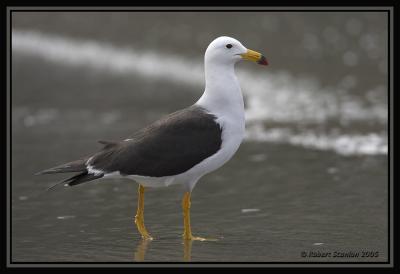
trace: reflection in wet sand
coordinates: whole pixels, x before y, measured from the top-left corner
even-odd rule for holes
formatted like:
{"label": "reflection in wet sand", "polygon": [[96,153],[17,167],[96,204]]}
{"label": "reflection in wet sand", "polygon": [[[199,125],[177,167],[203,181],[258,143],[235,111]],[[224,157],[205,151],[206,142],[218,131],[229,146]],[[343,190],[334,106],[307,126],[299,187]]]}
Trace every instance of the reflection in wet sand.
{"label": "reflection in wet sand", "polygon": [[189,262],[191,261],[191,257],[192,243],[194,241],[190,240],[184,240],[183,245],[184,243],[184,250],[183,259],[185,262]]}
{"label": "reflection in wet sand", "polygon": [[145,260],[145,256],[148,248],[148,246],[151,241],[152,240],[146,239],[141,239],[141,240],[138,245],[134,254],[134,261],[138,262],[142,262]]}
{"label": "reflection in wet sand", "polygon": [[[138,244],[136,250],[134,254],[134,261],[137,262],[144,262],[148,247],[151,241],[152,240],[145,239],[141,239],[141,240]],[[191,260],[192,242],[194,241],[188,240],[184,240],[183,245],[183,260],[186,262],[190,262]]]}

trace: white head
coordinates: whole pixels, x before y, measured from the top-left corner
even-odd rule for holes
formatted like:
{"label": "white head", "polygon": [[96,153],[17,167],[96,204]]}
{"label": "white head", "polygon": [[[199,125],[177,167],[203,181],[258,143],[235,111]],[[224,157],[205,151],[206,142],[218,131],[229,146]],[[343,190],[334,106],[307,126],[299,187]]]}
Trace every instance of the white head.
{"label": "white head", "polygon": [[252,50],[250,50],[245,47],[237,40],[233,38],[225,36],[221,36],[212,41],[209,45],[206,51],[205,56],[205,62],[208,63],[229,64],[234,64],[238,61],[243,59],[253,61],[263,65],[267,65],[268,63],[265,57],[261,54]]}

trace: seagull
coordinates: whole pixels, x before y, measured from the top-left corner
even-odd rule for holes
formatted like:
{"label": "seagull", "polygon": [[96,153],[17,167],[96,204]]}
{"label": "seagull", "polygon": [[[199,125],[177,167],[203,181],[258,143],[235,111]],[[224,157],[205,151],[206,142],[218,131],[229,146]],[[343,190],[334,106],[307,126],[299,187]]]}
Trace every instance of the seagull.
{"label": "seagull", "polygon": [[263,65],[268,65],[267,59],[260,53],[246,48],[242,43],[232,37],[222,36],[212,41],[207,48],[204,56],[205,70],[205,88],[204,92],[197,102],[190,106],[165,116],[121,141],[98,141],[104,146],[99,151],[86,157],[42,171],[36,174],[73,173],[78,174],[58,183],[50,188],[62,183],[66,186],[74,186],[101,178],[129,178],[139,183],[138,194],[138,203],[135,221],[137,228],[143,239],[149,240],[153,239],[147,230],[144,223],[144,193],[146,188],[157,187],[164,187],[175,184],[183,185],[184,191],[182,202],[184,231],[182,236],[184,240],[206,240],[205,238],[192,236],[190,220],[191,193],[199,179],[203,176],[219,168],[232,158],[242,142],[245,132],[245,125],[244,102],[240,86],[234,70],[235,64],[241,60],[248,60]]}

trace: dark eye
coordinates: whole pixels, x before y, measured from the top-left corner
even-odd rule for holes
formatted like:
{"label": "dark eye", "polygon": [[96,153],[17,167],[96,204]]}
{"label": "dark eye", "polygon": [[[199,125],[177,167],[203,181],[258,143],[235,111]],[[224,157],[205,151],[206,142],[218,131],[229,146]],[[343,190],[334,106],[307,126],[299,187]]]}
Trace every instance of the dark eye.
{"label": "dark eye", "polygon": [[232,48],[232,44],[227,44],[226,47],[227,48],[229,49]]}

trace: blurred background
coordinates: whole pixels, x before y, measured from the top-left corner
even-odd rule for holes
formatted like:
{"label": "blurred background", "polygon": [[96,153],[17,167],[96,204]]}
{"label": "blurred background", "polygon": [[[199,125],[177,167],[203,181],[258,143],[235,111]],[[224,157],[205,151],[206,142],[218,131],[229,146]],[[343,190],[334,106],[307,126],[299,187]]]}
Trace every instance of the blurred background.
{"label": "blurred background", "polygon": [[[19,262],[95,261],[112,262],[148,261],[281,262],[304,261],[387,261],[388,133],[388,29],[386,12],[359,12],[12,12],[12,19],[12,240],[12,261]],[[233,159],[220,169],[204,177],[194,189],[192,201],[192,222],[194,234],[219,239],[215,242],[195,242],[189,247],[181,241],[182,226],[180,201],[183,193],[179,187],[149,190],[146,194],[146,226],[157,239],[149,243],[142,243],[133,222],[136,206],[136,184],[126,180],[104,180],[66,189],[62,187],[46,193],[46,188],[65,177],[61,176],[32,176],[36,172],[90,154],[101,147],[97,140],[122,140],[137,130],[166,114],[193,104],[201,95],[204,87],[203,56],[208,44],[221,35],[233,36],[249,48],[264,53],[270,64],[267,68],[246,62],[236,64],[236,71],[244,93],[246,108],[246,139]],[[334,258],[302,258],[301,251],[340,252],[378,251],[378,257]]]}

